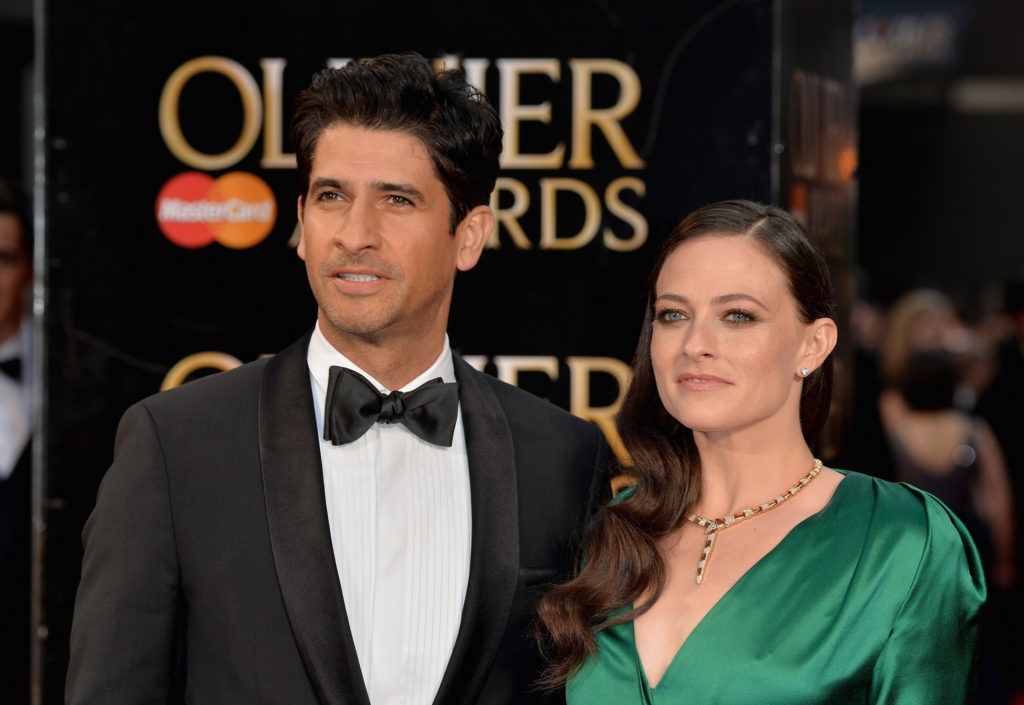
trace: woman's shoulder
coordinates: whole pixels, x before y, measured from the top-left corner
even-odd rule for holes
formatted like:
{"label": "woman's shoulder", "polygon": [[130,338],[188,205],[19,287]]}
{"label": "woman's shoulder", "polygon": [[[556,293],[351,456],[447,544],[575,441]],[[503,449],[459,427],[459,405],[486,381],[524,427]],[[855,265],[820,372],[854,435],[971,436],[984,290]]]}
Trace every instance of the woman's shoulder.
{"label": "woman's shoulder", "polygon": [[835,469],[846,477],[841,484],[847,485],[844,496],[848,502],[858,505],[857,510],[866,516],[892,524],[903,530],[922,530],[937,529],[941,531],[956,527],[959,521],[943,502],[932,494],[905,482],[893,482],[855,471]]}
{"label": "woman's shoulder", "polygon": [[970,571],[980,573],[980,561],[973,541],[960,519],[937,497],[910,484],[899,482],[891,482],[858,472],[840,470],[846,477],[841,484],[851,483],[844,495],[853,515],[861,517],[870,524],[869,536],[908,557],[916,555],[921,557],[922,562],[933,559],[940,565],[945,557],[965,556]]}

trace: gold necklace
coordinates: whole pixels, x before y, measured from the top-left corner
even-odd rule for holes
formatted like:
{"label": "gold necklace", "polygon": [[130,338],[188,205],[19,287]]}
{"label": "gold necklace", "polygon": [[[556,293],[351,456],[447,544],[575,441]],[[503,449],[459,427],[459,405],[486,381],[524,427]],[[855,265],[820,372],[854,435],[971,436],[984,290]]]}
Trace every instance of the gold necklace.
{"label": "gold necklace", "polygon": [[815,459],[814,465],[808,474],[802,478],[784,494],[776,496],[772,501],[760,505],[756,507],[744,509],[731,515],[717,519],[707,519],[696,514],[687,515],[687,520],[704,528],[706,538],[702,556],[698,563],[696,581],[698,585],[702,584],[710,557],[719,531],[729,528],[744,520],[760,515],[775,508],[798,493],[801,489],[817,476],[823,466],[821,459]]}

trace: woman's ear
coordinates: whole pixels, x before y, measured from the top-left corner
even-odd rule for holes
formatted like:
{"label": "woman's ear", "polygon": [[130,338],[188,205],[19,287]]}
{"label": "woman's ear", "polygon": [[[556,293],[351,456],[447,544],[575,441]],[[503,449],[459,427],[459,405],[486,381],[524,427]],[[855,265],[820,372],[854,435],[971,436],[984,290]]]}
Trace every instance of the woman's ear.
{"label": "woman's ear", "polygon": [[[803,349],[797,364],[797,375],[803,377],[819,368],[834,349],[837,343],[838,331],[835,322],[830,318],[821,318],[814,321],[807,326]],[[803,374],[804,369],[808,370],[808,374]]]}

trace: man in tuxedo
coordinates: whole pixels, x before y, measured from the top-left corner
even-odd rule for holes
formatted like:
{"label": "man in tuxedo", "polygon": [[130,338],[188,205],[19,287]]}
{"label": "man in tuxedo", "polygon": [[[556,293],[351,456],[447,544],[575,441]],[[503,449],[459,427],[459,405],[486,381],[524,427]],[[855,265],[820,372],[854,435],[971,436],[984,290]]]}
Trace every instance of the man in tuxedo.
{"label": "man in tuxedo", "polygon": [[32,275],[31,255],[32,243],[27,201],[15,187],[0,179],[0,689],[5,701],[15,705],[27,704],[29,691],[31,535],[31,457],[30,446],[31,420],[30,405],[31,353],[30,326],[24,321],[25,300]]}
{"label": "man in tuxedo", "polygon": [[542,664],[528,633],[537,597],[571,568],[573,535],[604,476],[609,451],[597,428],[472,368],[452,352],[445,332],[455,274],[475,266],[495,221],[487,204],[497,173],[502,131],[495,112],[458,72],[435,73],[421,56],[386,55],[319,73],[299,97],[293,125],[300,181],[298,250],[319,308],[315,329],[278,355],[144,400],[125,412],[113,459],[84,532],[85,554],[72,634],[67,700],[70,705],[165,702],[357,705],[478,703],[484,705],[543,703],[557,699],[532,687]]}

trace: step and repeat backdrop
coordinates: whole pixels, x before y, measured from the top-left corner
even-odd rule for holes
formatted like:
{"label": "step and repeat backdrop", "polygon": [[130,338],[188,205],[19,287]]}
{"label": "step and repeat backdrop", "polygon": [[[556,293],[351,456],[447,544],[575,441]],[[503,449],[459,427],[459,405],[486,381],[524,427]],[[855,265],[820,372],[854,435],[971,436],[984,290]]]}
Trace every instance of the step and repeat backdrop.
{"label": "step and repeat backdrop", "polygon": [[613,417],[639,331],[649,267],[665,231],[692,209],[709,201],[740,197],[781,204],[808,221],[825,246],[845,295],[856,160],[850,77],[850,8],[840,3],[756,0],[645,2],[364,3],[302,1],[227,6],[190,0],[163,5],[47,0],[44,13],[47,300],[45,323],[47,358],[43,445],[44,504],[38,662],[42,702],[61,702],[71,610],[81,555],[79,534],[111,455],[117,418],[132,403],[159,390],[278,351],[312,326],[316,308],[295,250],[297,181],[289,127],[294,96],[318,69],[385,52],[415,50],[442,66],[461,68],[498,109],[506,135],[500,175],[492,200],[499,221],[478,267],[458,277],[449,331],[453,346],[475,365],[598,423],[616,445]]}

